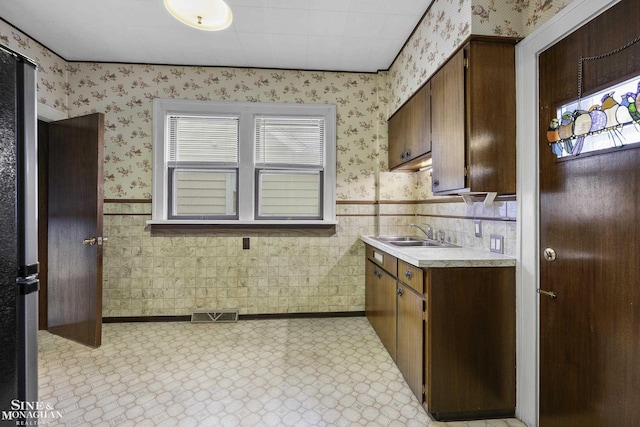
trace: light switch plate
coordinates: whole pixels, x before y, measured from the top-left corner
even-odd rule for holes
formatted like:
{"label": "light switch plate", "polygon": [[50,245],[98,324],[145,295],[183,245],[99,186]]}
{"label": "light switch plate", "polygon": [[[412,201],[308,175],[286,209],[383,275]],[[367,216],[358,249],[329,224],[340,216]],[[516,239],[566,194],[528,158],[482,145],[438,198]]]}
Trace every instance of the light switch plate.
{"label": "light switch plate", "polygon": [[490,250],[491,252],[503,254],[504,252],[504,237],[500,235],[492,234],[490,236]]}
{"label": "light switch plate", "polygon": [[474,220],[474,225],[475,237],[482,237],[482,221],[480,220]]}

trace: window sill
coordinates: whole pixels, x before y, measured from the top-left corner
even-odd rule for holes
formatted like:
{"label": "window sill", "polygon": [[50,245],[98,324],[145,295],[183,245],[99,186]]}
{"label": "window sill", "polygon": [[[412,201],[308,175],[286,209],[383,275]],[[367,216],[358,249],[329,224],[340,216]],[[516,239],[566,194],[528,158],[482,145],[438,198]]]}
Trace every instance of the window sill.
{"label": "window sill", "polygon": [[250,221],[246,222],[238,221],[174,221],[151,220],[147,222],[146,231],[150,231],[152,236],[183,235],[218,236],[263,236],[286,237],[318,237],[335,235],[337,221],[305,221],[284,223],[280,221]]}

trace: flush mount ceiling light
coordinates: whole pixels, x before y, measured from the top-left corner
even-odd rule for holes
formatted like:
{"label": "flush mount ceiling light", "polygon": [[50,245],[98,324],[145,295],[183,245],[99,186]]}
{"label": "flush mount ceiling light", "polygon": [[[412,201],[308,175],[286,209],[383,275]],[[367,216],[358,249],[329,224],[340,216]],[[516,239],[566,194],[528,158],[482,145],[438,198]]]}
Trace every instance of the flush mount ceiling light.
{"label": "flush mount ceiling light", "polygon": [[194,28],[207,31],[216,31],[225,29],[232,23],[232,12],[226,3],[222,0],[164,0],[164,5],[171,15],[183,23]]}

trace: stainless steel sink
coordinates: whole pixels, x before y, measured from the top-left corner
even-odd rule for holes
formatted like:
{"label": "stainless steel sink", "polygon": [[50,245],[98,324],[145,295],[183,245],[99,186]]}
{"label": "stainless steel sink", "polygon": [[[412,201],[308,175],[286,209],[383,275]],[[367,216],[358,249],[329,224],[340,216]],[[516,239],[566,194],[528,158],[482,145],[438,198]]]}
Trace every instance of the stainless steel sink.
{"label": "stainless steel sink", "polygon": [[434,240],[426,239],[421,239],[417,237],[413,236],[377,236],[374,238],[382,242],[391,244],[396,246],[405,247],[440,247],[444,248],[449,247],[457,247],[459,246],[450,243],[442,242]]}

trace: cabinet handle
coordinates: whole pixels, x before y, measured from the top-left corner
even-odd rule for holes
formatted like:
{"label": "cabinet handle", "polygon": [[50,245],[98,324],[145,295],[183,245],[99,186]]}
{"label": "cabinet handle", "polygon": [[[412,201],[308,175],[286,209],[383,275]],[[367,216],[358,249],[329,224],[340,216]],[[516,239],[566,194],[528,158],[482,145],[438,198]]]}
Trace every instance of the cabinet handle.
{"label": "cabinet handle", "polygon": [[405,276],[407,280],[411,280],[412,276],[413,276],[411,271],[409,270],[407,270],[405,274]]}
{"label": "cabinet handle", "polygon": [[403,289],[399,287],[397,290],[397,295],[399,296],[403,296]]}
{"label": "cabinet handle", "polygon": [[407,158],[411,156],[411,152],[409,150],[405,152],[405,154]]}
{"label": "cabinet handle", "polygon": [[378,269],[374,269],[374,274],[377,278],[381,278],[381,274],[382,275],[380,271]]}
{"label": "cabinet handle", "polygon": [[439,185],[439,180],[435,180],[434,182],[433,180],[433,186],[435,187]]}
{"label": "cabinet handle", "polygon": [[405,153],[402,153],[400,156],[400,157],[403,161],[405,157]]}

